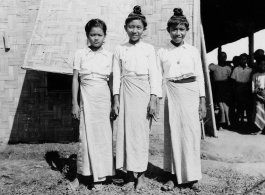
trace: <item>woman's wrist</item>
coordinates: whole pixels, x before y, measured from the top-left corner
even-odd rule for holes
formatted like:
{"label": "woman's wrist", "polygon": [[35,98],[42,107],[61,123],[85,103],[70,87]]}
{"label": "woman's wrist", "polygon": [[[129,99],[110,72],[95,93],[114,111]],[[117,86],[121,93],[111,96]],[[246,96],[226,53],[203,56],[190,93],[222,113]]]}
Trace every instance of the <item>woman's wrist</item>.
{"label": "woman's wrist", "polygon": [[79,104],[76,102],[72,102],[72,106],[75,106]]}
{"label": "woman's wrist", "polygon": [[156,99],[158,97],[154,94],[151,94],[151,99]]}
{"label": "woman's wrist", "polygon": [[206,103],[206,101],[205,96],[201,96],[200,99],[200,103]]}
{"label": "woman's wrist", "polygon": [[114,103],[117,102],[119,102],[119,94],[115,94],[114,97]]}

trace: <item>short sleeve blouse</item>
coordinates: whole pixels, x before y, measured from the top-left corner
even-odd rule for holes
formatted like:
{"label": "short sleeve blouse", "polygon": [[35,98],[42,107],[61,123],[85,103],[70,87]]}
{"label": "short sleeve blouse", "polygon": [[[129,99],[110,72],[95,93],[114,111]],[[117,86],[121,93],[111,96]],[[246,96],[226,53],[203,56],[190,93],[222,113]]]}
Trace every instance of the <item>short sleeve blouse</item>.
{"label": "short sleeve blouse", "polygon": [[[177,80],[194,76],[196,77],[196,81],[198,85],[199,91],[200,96],[205,96],[205,89],[204,76],[202,66],[201,58],[198,49],[193,46],[188,44],[184,42],[184,44],[178,47],[174,46],[171,42],[167,47],[159,49],[157,55],[157,60],[158,66],[160,69],[160,78],[162,74],[164,79],[170,79],[178,79]],[[162,95],[162,91],[160,87],[159,96],[161,97]],[[161,80],[161,78],[158,79]]]}
{"label": "short sleeve blouse", "polygon": [[74,61],[73,69],[78,70],[80,75],[81,76],[85,74],[96,74],[104,76],[109,76],[112,70],[112,68],[113,54],[109,52],[102,48],[101,49],[97,51],[93,51],[89,48],[83,48],[85,49],[80,49],[76,51]]}

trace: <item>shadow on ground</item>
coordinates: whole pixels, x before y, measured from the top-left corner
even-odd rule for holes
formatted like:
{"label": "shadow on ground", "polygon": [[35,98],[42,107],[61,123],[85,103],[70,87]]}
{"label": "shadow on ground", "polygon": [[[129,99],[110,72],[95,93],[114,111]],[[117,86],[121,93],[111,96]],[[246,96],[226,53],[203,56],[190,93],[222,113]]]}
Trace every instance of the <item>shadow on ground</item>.
{"label": "shadow on ground", "polygon": [[64,158],[60,157],[60,155],[58,151],[48,151],[45,155],[45,159],[47,163],[48,163],[52,170],[55,170],[61,172],[63,175],[64,173],[65,178],[69,180],[69,181],[73,181],[74,180],[76,176],[77,170],[76,162],[77,156],[76,154],[71,154],[68,158]]}
{"label": "shadow on ground", "polygon": [[[76,163],[77,159],[77,155],[75,154],[71,154],[68,158],[62,157],[60,157],[60,155],[58,151],[47,151],[45,155],[45,159],[48,164],[52,170],[61,172],[67,180],[72,181],[76,178],[77,172],[77,165]],[[148,168],[145,174],[146,177],[163,183],[166,181],[166,173],[164,170],[157,166],[151,163],[148,163]],[[126,173],[120,170],[116,170],[116,175],[112,177],[108,177],[105,183],[107,184],[114,183],[118,185],[123,185],[126,180]],[[86,176],[78,175],[80,182],[86,186],[91,186],[89,185],[93,183],[93,177],[91,176]]]}

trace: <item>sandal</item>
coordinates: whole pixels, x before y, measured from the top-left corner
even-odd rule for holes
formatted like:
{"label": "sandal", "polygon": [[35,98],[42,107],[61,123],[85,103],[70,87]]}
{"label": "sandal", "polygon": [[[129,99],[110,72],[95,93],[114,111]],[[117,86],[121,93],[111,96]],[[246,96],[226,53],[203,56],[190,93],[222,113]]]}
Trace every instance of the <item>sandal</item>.
{"label": "sandal", "polygon": [[174,187],[174,182],[170,180],[171,181],[169,181],[161,187],[161,190],[164,191],[172,191]]}

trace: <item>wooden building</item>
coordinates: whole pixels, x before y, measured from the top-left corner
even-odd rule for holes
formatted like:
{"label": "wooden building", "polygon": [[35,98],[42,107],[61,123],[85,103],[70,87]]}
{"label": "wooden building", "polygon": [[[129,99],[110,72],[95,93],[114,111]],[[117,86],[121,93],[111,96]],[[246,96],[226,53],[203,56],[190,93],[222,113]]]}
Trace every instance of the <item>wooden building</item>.
{"label": "wooden building", "polygon": [[[104,46],[107,50],[114,51],[115,46],[128,39],[123,27],[125,19],[135,5],[141,5],[143,14],[147,17],[148,25],[144,35],[143,40],[154,45],[156,49],[170,42],[170,38],[166,30],[167,19],[172,16],[174,7],[181,7],[188,19],[191,27],[186,37],[186,41],[202,51],[205,66],[205,48],[200,19],[200,0],[195,0],[0,0],[0,7],[0,112],[0,139],[1,143],[14,142],[51,142],[76,141],[78,137],[78,123],[71,118],[71,77],[74,53],[76,49],[86,47],[87,43],[84,27],[88,20],[95,18],[103,19],[108,26],[106,42]],[[215,135],[214,119],[211,110],[211,94],[208,79],[208,71],[204,66],[206,82],[208,109],[208,116],[207,129],[210,134]],[[157,137],[163,133],[163,113],[160,113],[161,118],[154,126],[152,134]]]}

